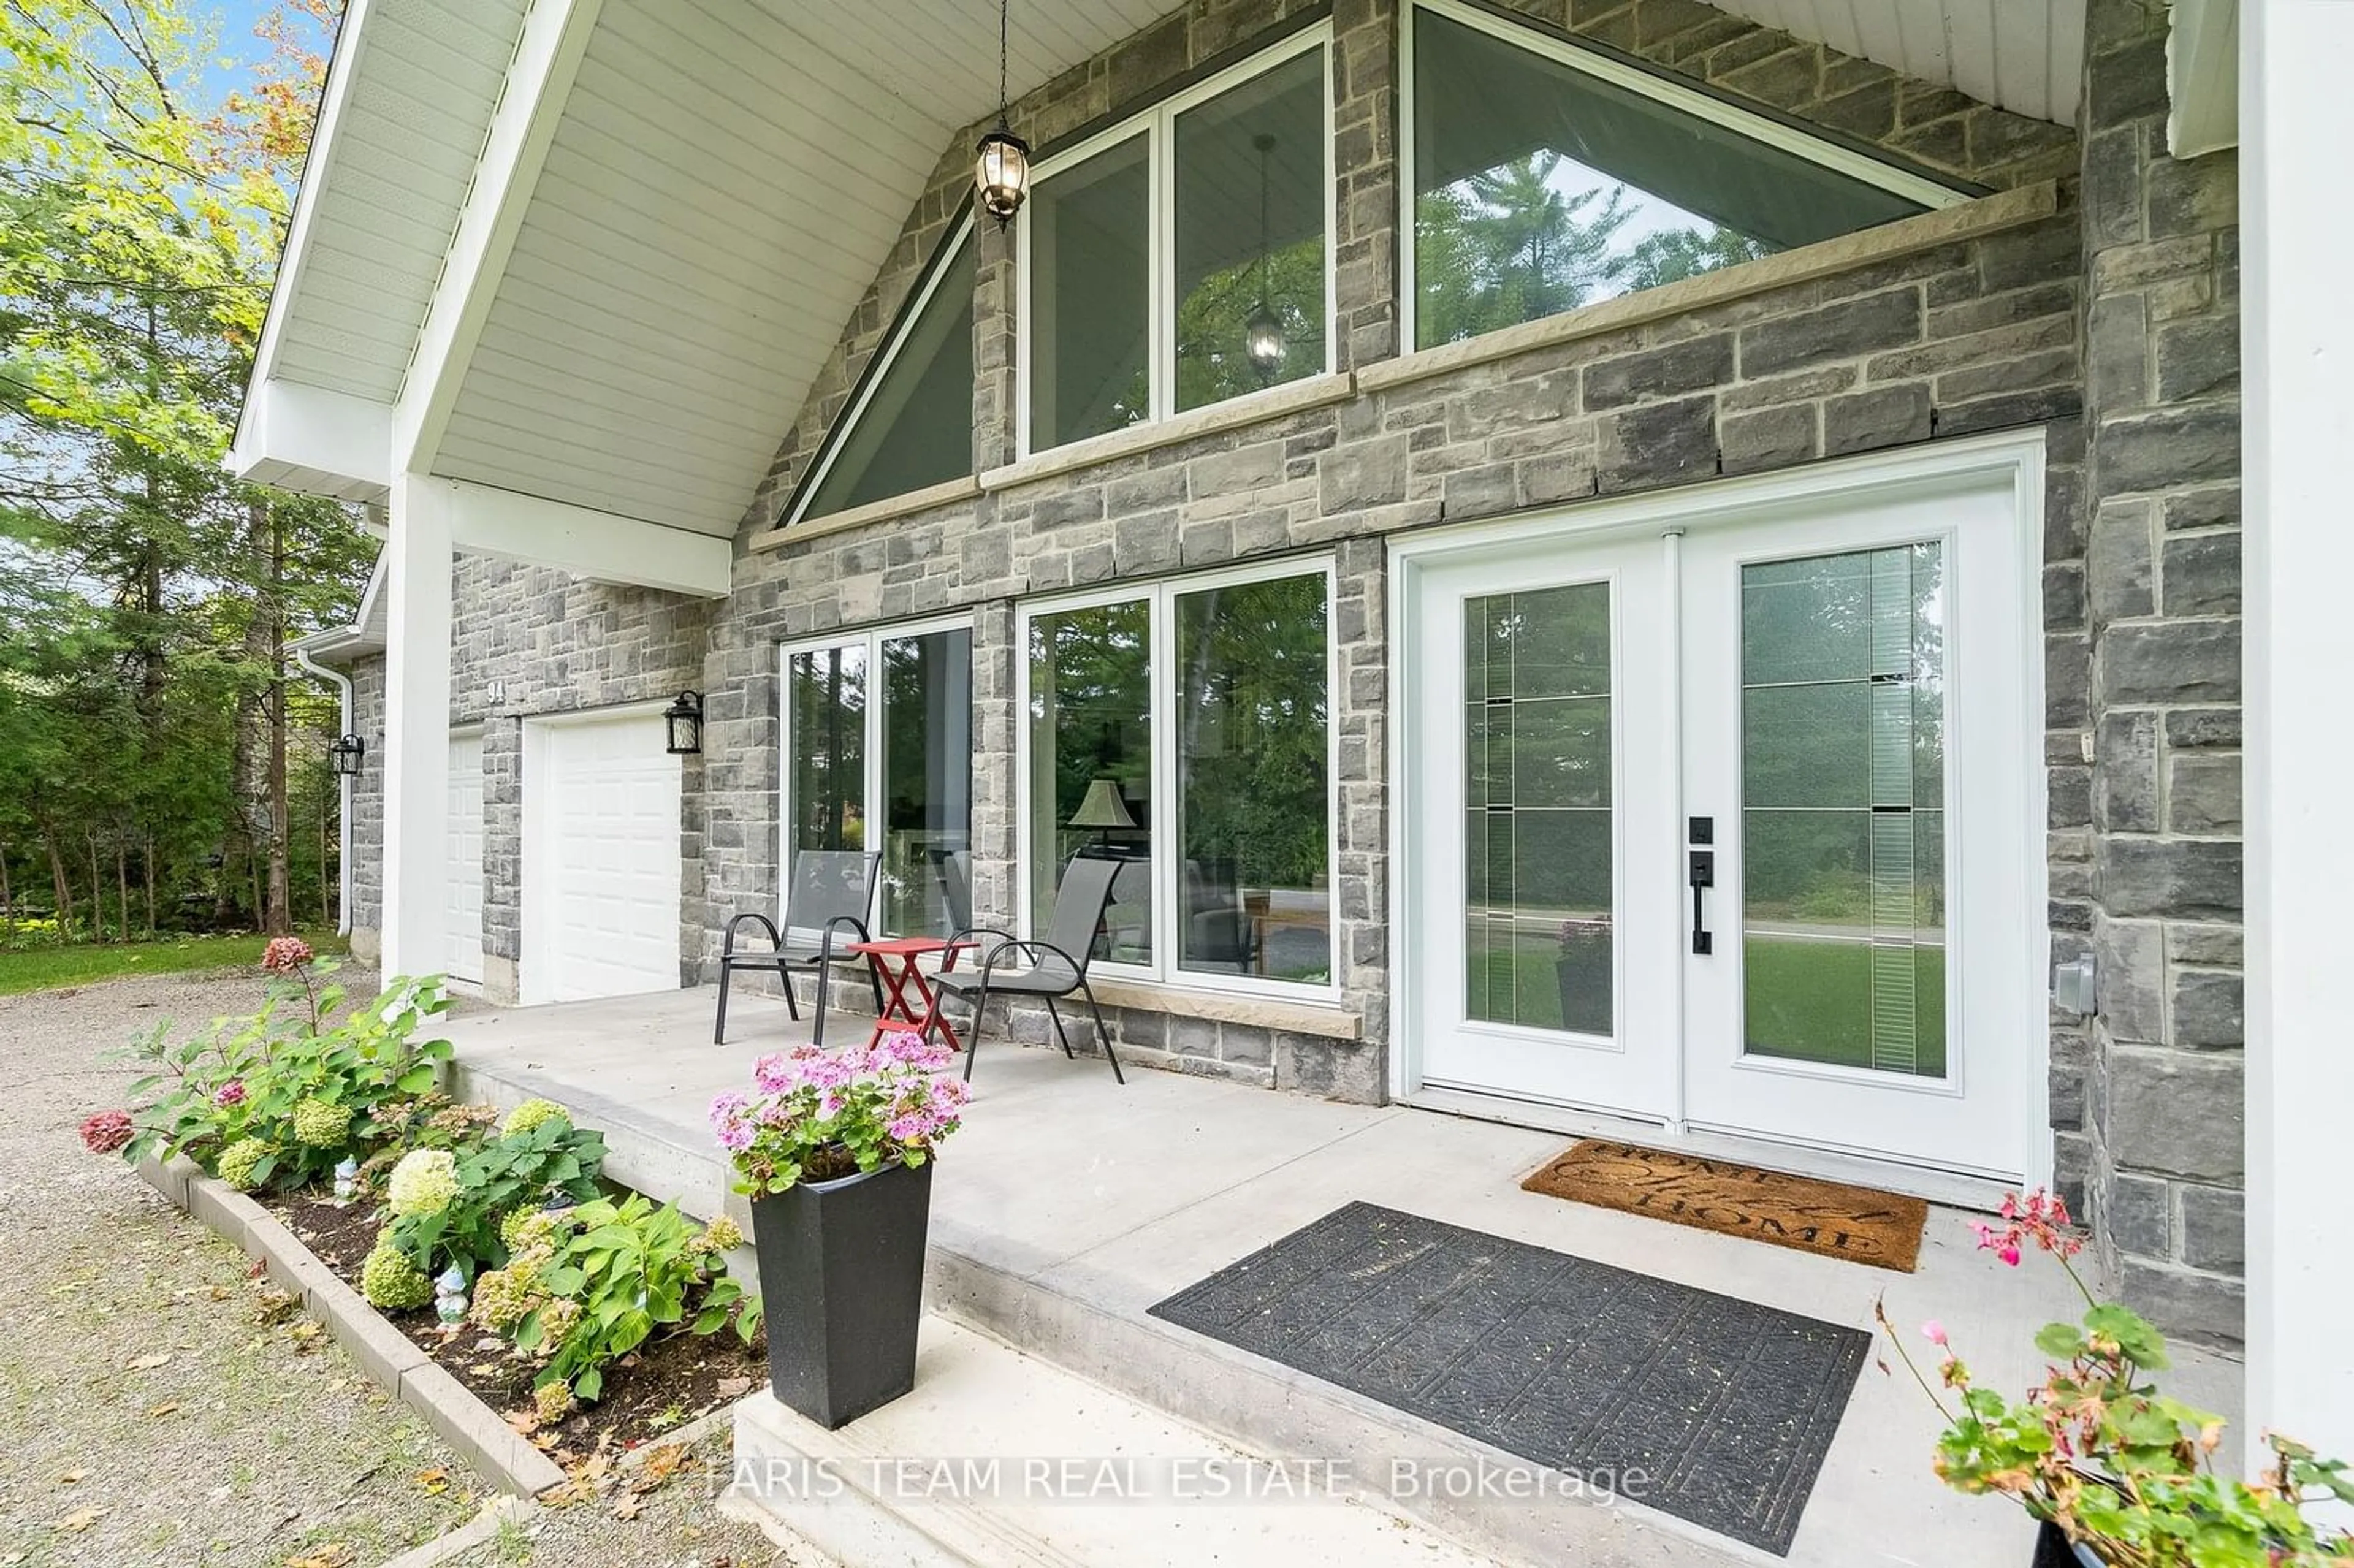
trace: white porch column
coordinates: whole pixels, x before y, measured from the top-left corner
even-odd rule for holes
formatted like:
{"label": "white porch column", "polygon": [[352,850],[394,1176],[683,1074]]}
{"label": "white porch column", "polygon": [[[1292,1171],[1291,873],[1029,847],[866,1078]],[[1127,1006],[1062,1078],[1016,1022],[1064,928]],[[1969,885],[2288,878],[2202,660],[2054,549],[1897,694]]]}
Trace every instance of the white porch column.
{"label": "white porch column", "polygon": [[387,623],[382,938],[384,974],[439,973],[446,968],[445,920],[452,577],[452,487],[450,482],[405,471],[395,476],[391,493],[387,544]]}
{"label": "white porch column", "polygon": [[2354,204],[2348,203],[2344,156],[2354,142],[2354,8],[2340,0],[2243,0],[2241,57],[2244,389],[2247,909],[2248,1441],[2272,1427],[2333,1455],[2354,1454],[2354,1362],[2343,1342],[2354,1267],[2344,1215],[2354,1179],[2347,1121],[2354,1104],[2354,1007],[2349,1007],[2347,909],[2354,881],[2354,688],[2348,684],[2349,584],[2354,584],[2354,534],[2346,507],[2345,465],[2354,448],[2354,311],[2349,311],[2346,262],[2354,253]]}

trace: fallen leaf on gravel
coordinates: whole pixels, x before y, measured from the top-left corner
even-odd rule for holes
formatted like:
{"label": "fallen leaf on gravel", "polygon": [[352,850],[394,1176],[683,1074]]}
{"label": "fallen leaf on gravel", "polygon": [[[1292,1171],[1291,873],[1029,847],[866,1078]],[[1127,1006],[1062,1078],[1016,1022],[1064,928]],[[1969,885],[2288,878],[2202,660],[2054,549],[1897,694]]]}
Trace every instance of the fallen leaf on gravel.
{"label": "fallen leaf on gravel", "polygon": [[684,1444],[668,1444],[646,1451],[639,1466],[638,1489],[652,1490],[668,1482],[681,1473],[688,1460],[688,1451]]}
{"label": "fallen leaf on gravel", "polygon": [[716,1394],[724,1399],[738,1398],[750,1392],[754,1380],[748,1375],[720,1380],[716,1388]]}
{"label": "fallen leaf on gravel", "polygon": [[616,1518],[625,1520],[635,1520],[642,1510],[642,1504],[637,1494],[628,1492],[617,1499],[612,1511]]}
{"label": "fallen leaf on gravel", "polygon": [[526,1409],[515,1409],[504,1413],[504,1422],[518,1435],[528,1436],[537,1429],[538,1420],[535,1412]]}
{"label": "fallen leaf on gravel", "polygon": [[151,1418],[164,1416],[175,1413],[181,1408],[181,1403],[175,1399],[160,1404],[149,1409],[145,1414]]}
{"label": "fallen leaf on gravel", "polygon": [[351,1548],[344,1543],[333,1543],[313,1553],[288,1557],[285,1568],[346,1568],[354,1561]]}
{"label": "fallen leaf on gravel", "polygon": [[94,1507],[86,1507],[75,1510],[55,1522],[51,1528],[60,1533],[76,1533],[87,1531],[101,1518],[104,1510]]}
{"label": "fallen leaf on gravel", "polygon": [[128,1370],[138,1371],[152,1370],[167,1364],[173,1358],[172,1352],[166,1351],[139,1357],[128,1363]]}
{"label": "fallen leaf on gravel", "polygon": [[299,1298],[291,1292],[275,1288],[265,1288],[259,1293],[254,1311],[255,1320],[264,1326],[275,1325],[292,1316],[300,1305]]}
{"label": "fallen leaf on gravel", "polygon": [[288,1335],[295,1343],[298,1353],[307,1353],[318,1348],[324,1333],[324,1326],[316,1320],[306,1319],[292,1326]]}
{"label": "fallen leaf on gravel", "polygon": [[64,1473],[59,1478],[61,1483],[69,1485],[78,1483],[86,1478],[88,1472],[86,1468],[76,1468]]}
{"label": "fallen leaf on gravel", "polygon": [[416,1478],[418,1482],[429,1495],[439,1495],[449,1490],[450,1479],[447,1470],[436,1467],[420,1472]]}

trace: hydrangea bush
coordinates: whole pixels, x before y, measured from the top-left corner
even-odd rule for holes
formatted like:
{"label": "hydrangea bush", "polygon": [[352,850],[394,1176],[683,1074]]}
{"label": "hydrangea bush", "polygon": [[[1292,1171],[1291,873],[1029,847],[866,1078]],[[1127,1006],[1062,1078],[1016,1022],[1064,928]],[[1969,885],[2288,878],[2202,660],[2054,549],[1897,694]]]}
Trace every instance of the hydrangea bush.
{"label": "hydrangea bush", "polygon": [[970,1092],[962,1080],[939,1075],[956,1060],[955,1052],[912,1031],[896,1031],[870,1044],[827,1053],[811,1045],[761,1057],[754,1065],[754,1091],[724,1093],[710,1105],[710,1124],[738,1174],[737,1191],[757,1195],[785,1192],[800,1181],[824,1181],[895,1165],[919,1166],[960,1127]]}
{"label": "hydrangea bush", "polygon": [[216,1020],[206,1032],[175,1044],[171,1022],[162,1022],[127,1053],[143,1071],[128,1091],[136,1103],[127,1113],[133,1135],[116,1147],[131,1161],[181,1153],[243,1188],[294,1188],[322,1181],[346,1157],[363,1161],[377,1150],[402,1143],[419,1107],[433,1099],[437,1066],[452,1054],[448,1041],[415,1039],[424,1022],[448,1007],[440,980],[397,979],[371,1001],[345,1012],[345,992],[325,978],[333,969],[298,938],[281,938],[270,943],[260,966],[274,978],[264,1005],[252,1016]]}
{"label": "hydrangea bush", "polygon": [[2046,1378],[2016,1402],[1976,1383],[1942,1324],[1932,1319],[1920,1331],[1939,1355],[1935,1383],[1924,1374],[1882,1308],[1876,1313],[1903,1361],[1948,1421],[1933,1464],[1939,1478],[1959,1492],[2007,1496],[2111,1568],[2307,1568],[2354,1562],[2354,1538],[2306,1512],[2316,1502],[2354,1503],[2354,1485],[2340,1464],[2276,1434],[2264,1434],[2274,1458],[2266,1475],[2253,1483],[2215,1467],[2225,1427],[2222,1419],[2162,1394],[2147,1374],[2168,1367],[2163,1337],[2137,1313],[2096,1298],[2071,1262],[2084,1245],[2062,1200],[2040,1192],[2005,1197],[1998,1224],[1974,1223],[1979,1247],[2016,1268],[2031,1250],[2052,1255],[2074,1285],[2087,1306],[2080,1324],[2053,1322],[2038,1332],[2034,1344],[2049,1360]]}

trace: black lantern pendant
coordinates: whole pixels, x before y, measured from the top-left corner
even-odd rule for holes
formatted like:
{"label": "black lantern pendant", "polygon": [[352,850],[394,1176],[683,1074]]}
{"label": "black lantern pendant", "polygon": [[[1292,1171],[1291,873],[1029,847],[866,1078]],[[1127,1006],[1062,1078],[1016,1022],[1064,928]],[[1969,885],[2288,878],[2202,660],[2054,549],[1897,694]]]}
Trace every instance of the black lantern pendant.
{"label": "black lantern pendant", "polygon": [[1282,367],[1286,355],[1286,345],[1280,319],[1269,302],[1269,274],[1272,260],[1268,240],[1267,207],[1269,184],[1268,156],[1277,141],[1273,135],[1262,132],[1253,139],[1260,160],[1259,302],[1244,324],[1245,354],[1264,384],[1270,383]]}
{"label": "black lantern pendant", "polygon": [[1009,129],[1007,91],[1009,0],[1001,0],[1001,110],[997,124],[978,142],[975,176],[977,197],[983,210],[996,219],[1002,229],[1016,215],[1025,199],[1030,177],[1029,145]]}
{"label": "black lantern pendant", "polygon": [[667,729],[666,754],[677,756],[698,755],[702,752],[703,700],[699,693],[689,689],[682,693],[663,713]]}
{"label": "black lantern pendant", "polygon": [[327,754],[334,772],[337,777],[351,778],[360,775],[366,748],[364,740],[356,735],[345,734],[330,744]]}

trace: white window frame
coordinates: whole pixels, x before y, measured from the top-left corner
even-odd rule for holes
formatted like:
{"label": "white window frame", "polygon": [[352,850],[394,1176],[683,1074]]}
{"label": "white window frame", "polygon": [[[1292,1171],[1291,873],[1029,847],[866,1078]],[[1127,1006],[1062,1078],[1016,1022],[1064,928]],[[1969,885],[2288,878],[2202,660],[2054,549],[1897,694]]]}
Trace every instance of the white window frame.
{"label": "white window frame", "polygon": [[[856,647],[865,653],[868,698],[863,718],[862,790],[864,820],[873,828],[876,804],[883,797],[885,699],[878,677],[883,667],[882,644],[953,630],[967,632],[970,651],[977,655],[976,619],[969,613],[813,635],[778,644],[778,776],[776,789],[777,883],[774,915],[781,929],[790,895],[793,846],[790,841],[791,827],[792,729],[790,662],[798,655]],[[882,890],[879,874],[864,916],[872,925]],[[969,785],[969,813],[973,792]]]}
{"label": "white window frame", "polygon": [[870,404],[949,273],[959,251],[973,240],[973,222],[969,209],[944,246],[938,249],[925,275],[918,279],[917,293],[902,310],[891,334],[859,382],[854,400],[826,430],[816,464],[800,485],[790,510],[779,525],[789,527],[802,521],[862,420]]}
{"label": "white window frame", "polygon": [[1458,0],[1405,0],[1400,10],[1398,127],[1399,352],[1403,357],[1428,350],[1417,349],[1419,281],[1416,220],[1417,174],[1415,165],[1418,87],[1415,57],[1417,13],[1426,11],[1545,59],[1653,100],[1659,103],[1935,210],[1967,202],[1970,195],[1741,106],[1527,24],[1511,20]]}
{"label": "white window frame", "polygon": [[[1149,424],[1162,421],[1176,412],[1175,319],[1177,305],[1173,246],[1175,230],[1174,125],[1178,116],[1310,51],[1321,51],[1322,79],[1324,374],[1332,374],[1337,365],[1337,241],[1334,154],[1334,68],[1329,16],[1034,165],[1032,186],[1140,136],[1147,139],[1149,229],[1147,240],[1149,307],[1148,361]],[[1034,321],[1032,223],[1034,202],[1025,204],[1018,217],[1016,387],[1018,454],[1023,458],[1044,449],[1033,443],[1032,324]],[[1115,431],[1057,444],[1069,446]]]}
{"label": "white window frame", "polygon": [[[1148,694],[1152,800],[1150,878],[1154,958],[1148,966],[1097,959],[1089,972],[1181,991],[1214,991],[1296,1001],[1339,1002],[1342,956],[1338,917],[1340,706],[1343,672],[1335,624],[1336,564],[1327,553],[1027,600],[1017,608],[1016,829],[1017,902],[1013,927],[1024,939],[1034,937],[1031,889],[1035,860],[1032,779],[1032,625],[1038,617],[1141,601],[1148,606]],[[1183,969],[1177,946],[1181,864],[1176,683],[1176,599],[1204,589],[1311,576],[1323,581],[1326,610],[1326,924],[1330,960],[1324,983]]]}

